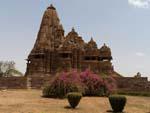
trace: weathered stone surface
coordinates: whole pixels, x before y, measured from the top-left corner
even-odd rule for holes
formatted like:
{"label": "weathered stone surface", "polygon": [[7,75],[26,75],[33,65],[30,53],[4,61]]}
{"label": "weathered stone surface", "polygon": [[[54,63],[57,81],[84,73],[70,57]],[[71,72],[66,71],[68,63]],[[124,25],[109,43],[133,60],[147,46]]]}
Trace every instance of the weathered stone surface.
{"label": "weathered stone surface", "polygon": [[31,80],[31,88],[38,89],[40,89],[47,85],[49,85],[49,83],[54,79],[51,77],[32,77]]}
{"label": "weathered stone surface", "polygon": [[26,77],[0,77],[0,89],[26,89],[27,87],[27,81]]}
{"label": "weathered stone surface", "polygon": [[33,48],[27,59],[27,66],[26,75],[29,76],[35,77],[40,76],[44,76],[56,73],[58,69],[59,70],[64,70],[69,67],[72,68],[79,68],[82,70],[89,68],[95,72],[96,73],[102,72],[111,73],[113,72],[113,68],[111,62],[112,57],[110,48],[105,45],[100,49],[98,49],[96,42],[95,42],[92,37],[91,40],[87,43],[85,43],[81,36],[78,35],[74,28],[65,36],[64,37],[64,32],[62,24],[61,25],[55,8],[51,5],[52,6],[48,7],[43,16],[43,17],[38,35],[37,34],[37,39]]}
{"label": "weathered stone surface", "polygon": [[150,92],[150,80],[149,82],[147,77],[138,77],[140,78],[132,77],[117,77],[115,78],[117,82],[118,90],[125,91],[134,91],[143,92],[141,91],[146,92]]}

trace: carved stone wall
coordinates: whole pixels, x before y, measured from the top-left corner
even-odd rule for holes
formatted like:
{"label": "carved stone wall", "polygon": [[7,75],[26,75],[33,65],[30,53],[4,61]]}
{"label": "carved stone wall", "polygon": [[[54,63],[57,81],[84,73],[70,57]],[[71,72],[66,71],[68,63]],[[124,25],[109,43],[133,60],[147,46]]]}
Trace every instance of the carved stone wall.
{"label": "carved stone wall", "polygon": [[0,77],[0,89],[26,89],[27,87],[27,81],[26,77]]}
{"label": "carved stone wall", "polygon": [[[32,78],[26,77],[1,77],[0,80],[0,89],[25,89],[29,88],[34,89],[42,89],[44,86],[49,84],[53,78],[55,76],[46,76],[42,77],[38,76],[39,77],[30,77]],[[146,92],[150,92],[150,81],[145,77],[138,78],[132,77],[117,77],[115,78],[118,88],[117,90],[120,91],[126,92],[131,91]]]}
{"label": "carved stone wall", "polygon": [[123,91],[137,91],[142,92],[143,91],[150,92],[150,80],[149,82],[147,77],[134,78],[136,77],[120,77],[122,78],[117,77],[115,78],[117,82],[118,90]]}
{"label": "carved stone wall", "polygon": [[49,84],[53,78],[54,77],[32,77],[31,80],[31,88],[38,89],[40,89]]}

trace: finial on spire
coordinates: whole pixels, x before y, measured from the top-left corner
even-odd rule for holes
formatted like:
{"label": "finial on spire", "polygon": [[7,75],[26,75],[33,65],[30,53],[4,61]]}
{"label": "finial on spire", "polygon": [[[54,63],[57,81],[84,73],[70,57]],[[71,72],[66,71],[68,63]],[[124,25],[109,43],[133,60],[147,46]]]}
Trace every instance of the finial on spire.
{"label": "finial on spire", "polygon": [[72,32],[75,32],[75,30],[73,26],[72,28]]}
{"label": "finial on spire", "polygon": [[94,41],[92,36],[90,41]]}
{"label": "finial on spire", "polygon": [[104,43],[103,47],[106,48],[110,49],[109,46],[106,45],[106,43]]}
{"label": "finial on spire", "polygon": [[53,4],[50,4],[50,7],[53,7]]}
{"label": "finial on spire", "polygon": [[50,4],[50,6],[46,9],[51,9],[55,10],[56,8],[52,5],[54,4]]}

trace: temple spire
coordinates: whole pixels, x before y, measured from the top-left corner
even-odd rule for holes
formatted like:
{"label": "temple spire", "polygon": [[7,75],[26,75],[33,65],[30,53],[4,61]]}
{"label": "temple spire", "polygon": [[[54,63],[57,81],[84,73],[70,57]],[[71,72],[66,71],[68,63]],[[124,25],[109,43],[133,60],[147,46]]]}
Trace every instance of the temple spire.
{"label": "temple spire", "polygon": [[41,24],[38,35],[37,34],[37,39],[33,49],[32,52],[32,53],[36,51],[51,50],[53,50],[55,48],[56,44],[58,41],[56,41],[57,39],[55,38],[61,38],[58,40],[60,41],[63,39],[60,39],[64,36],[62,36],[63,34],[63,33],[60,35],[58,35],[62,37],[56,37],[57,36],[53,33],[55,32],[55,34],[57,30],[63,30],[63,26],[60,23],[59,16],[58,18],[57,12],[54,6],[51,4],[44,13]]}

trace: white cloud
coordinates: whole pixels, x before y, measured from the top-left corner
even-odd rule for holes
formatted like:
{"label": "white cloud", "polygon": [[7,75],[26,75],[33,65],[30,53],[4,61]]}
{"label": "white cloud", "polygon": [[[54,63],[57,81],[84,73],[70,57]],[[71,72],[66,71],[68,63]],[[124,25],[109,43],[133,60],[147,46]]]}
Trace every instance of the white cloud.
{"label": "white cloud", "polygon": [[137,56],[141,57],[145,56],[145,54],[141,52],[137,52],[136,55]]}
{"label": "white cloud", "polygon": [[133,6],[139,8],[149,8],[150,6],[150,0],[128,0],[128,3]]}

